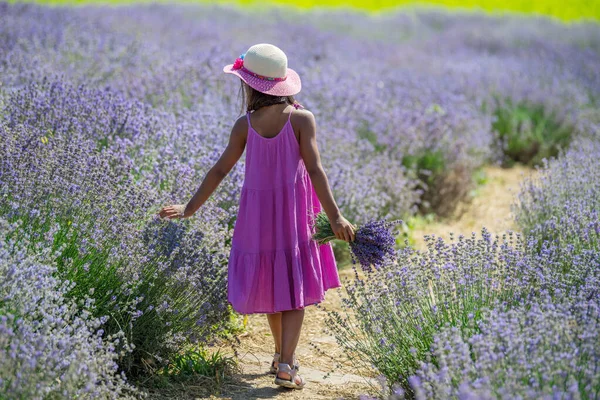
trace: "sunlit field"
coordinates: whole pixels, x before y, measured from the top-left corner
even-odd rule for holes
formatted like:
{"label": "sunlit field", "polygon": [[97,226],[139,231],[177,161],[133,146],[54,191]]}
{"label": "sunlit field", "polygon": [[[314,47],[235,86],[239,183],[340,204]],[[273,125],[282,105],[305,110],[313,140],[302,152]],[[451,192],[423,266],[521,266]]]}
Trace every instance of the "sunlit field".
{"label": "sunlit field", "polygon": [[[322,398],[437,399],[460,398],[599,398],[600,383],[600,147],[600,24],[579,17],[599,18],[595,2],[478,2],[485,13],[466,2],[447,2],[453,8],[411,8],[372,14],[356,10],[237,7],[198,3],[98,5],[0,3],[0,399],[143,398],[200,398],[211,394],[247,398]],[[227,145],[232,125],[240,115],[239,81],[221,71],[254,43],[273,43],[286,52],[289,65],[302,77],[302,90],[295,98],[315,115],[321,160],[340,210],[353,223],[402,219],[396,242],[396,260],[364,272],[350,262],[348,244],[338,241],[333,244],[340,272],[350,278],[338,292],[327,292],[333,306],[315,311],[321,320],[307,324],[330,350],[304,354],[307,371],[338,367],[354,377],[379,379],[381,385],[350,388],[345,383],[310,382],[302,394],[269,391],[272,381],[262,377],[270,359],[253,379],[246,369],[250,343],[266,343],[265,334],[233,311],[227,300],[227,264],[244,176],[245,155],[194,217],[165,221],[156,215],[163,205],[187,203]],[[432,227],[451,221],[487,187],[490,167],[505,172],[528,171],[503,213],[479,216],[482,227],[500,218],[511,219],[514,231],[459,231],[443,240]],[[370,2],[368,9],[379,10],[392,2]],[[499,9],[535,14],[491,12]],[[271,357],[271,346],[259,353]],[[416,238],[416,228],[428,236]]]}

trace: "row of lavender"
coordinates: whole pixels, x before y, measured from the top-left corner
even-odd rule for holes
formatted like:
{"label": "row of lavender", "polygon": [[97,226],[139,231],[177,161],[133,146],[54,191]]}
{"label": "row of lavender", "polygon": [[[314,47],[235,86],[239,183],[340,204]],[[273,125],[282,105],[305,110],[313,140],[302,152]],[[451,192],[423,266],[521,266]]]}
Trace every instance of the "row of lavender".
{"label": "row of lavender", "polygon": [[[186,343],[210,343],[219,332],[227,328],[230,312],[226,300],[226,243],[230,235],[227,226],[227,214],[215,206],[207,205],[205,218],[180,223],[160,221],[148,211],[163,199],[151,185],[137,182],[131,178],[132,168],[123,165],[118,153],[98,150],[98,142],[88,137],[84,127],[65,130],[52,124],[40,129],[4,121],[0,126],[2,160],[0,164],[0,212],[3,228],[1,301],[2,329],[0,352],[0,393],[9,398],[71,398],[83,396],[120,398],[135,391],[124,382],[125,371],[129,377],[158,370]],[[6,107],[14,106],[13,100],[25,101],[16,95]],[[36,98],[41,108],[44,100]]]}
{"label": "row of lavender", "polygon": [[524,182],[515,207],[516,220],[524,234],[509,234],[493,237],[484,229],[480,236],[460,237],[450,242],[429,236],[427,251],[418,252],[408,248],[399,251],[399,263],[389,265],[350,285],[343,297],[344,311],[329,312],[327,325],[352,360],[359,366],[376,368],[381,375],[383,391],[390,400],[405,398],[429,399],[562,398],[594,399],[600,396],[600,216],[600,142],[582,140],[564,155],[546,164],[538,179]]}
{"label": "row of lavender", "polygon": [[[538,162],[544,156],[554,155],[558,146],[566,146],[573,131],[589,133],[587,120],[593,119],[600,93],[600,73],[593,66],[599,63],[600,31],[595,24],[566,26],[543,19],[523,21],[519,18],[437,14],[432,12],[368,18],[358,14],[321,15],[315,12],[310,17],[272,10],[268,18],[253,18],[240,11],[208,7],[136,6],[112,8],[49,9],[0,3],[5,55],[0,70],[4,87],[9,89],[58,75],[64,81],[119,93],[137,109],[136,100],[166,113],[179,128],[173,131],[171,126],[148,126],[138,132],[134,142],[119,144],[127,157],[147,179],[164,182],[174,170],[196,179],[223,145],[237,107],[237,82],[221,73],[221,67],[234,59],[252,43],[260,41],[276,43],[288,53],[290,64],[304,78],[300,101],[317,115],[323,159],[336,196],[347,215],[361,223],[372,217],[402,217],[420,208],[447,214],[470,189],[473,172],[487,162],[510,159]],[[225,190],[231,199],[236,197],[243,169],[238,169]],[[368,32],[386,32],[386,37],[374,38]],[[120,120],[127,118],[127,108],[120,114]],[[189,189],[172,194],[183,197]],[[208,160],[197,163],[209,152]]]}
{"label": "row of lavender", "polygon": [[[66,9],[0,3],[0,213],[5,241],[1,268],[20,279],[4,279],[0,287],[3,339],[0,388],[8,397],[75,396],[90,390],[118,396],[135,392],[118,376],[158,370],[187,341],[205,343],[228,326],[230,311],[226,304],[225,266],[243,173],[243,159],[195,218],[178,222],[157,221],[154,215],[162,205],[187,200],[224,147],[237,105],[237,83],[221,74],[221,68],[256,41],[272,42],[284,49],[303,78],[302,103],[316,114],[320,126],[319,143],[327,173],[341,208],[354,220],[403,216],[432,207],[442,213],[467,192],[473,171],[487,162],[500,160],[512,143],[494,130],[539,138],[549,133],[535,130],[552,122],[556,127],[549,131],[561,145],[564,132],[594,135],[594,109],[600,88],[597,64],[600,32],[594,25],[566,27],[539,19],[525,25],[514,19],[434,14],[396,15],[376,20],[357,15],[313,14],[310,19],[272,10],[268,18],[247,18],[251,14],[221,8],[172,6],[88,7]],[[59,320],[49,309],[73,311]],[[380,28],[387,32],[386,37],[372,37]],[[525,144],[526,151],[546,142]],[[478,35],[484,26],[488,32],[484,39]]]}

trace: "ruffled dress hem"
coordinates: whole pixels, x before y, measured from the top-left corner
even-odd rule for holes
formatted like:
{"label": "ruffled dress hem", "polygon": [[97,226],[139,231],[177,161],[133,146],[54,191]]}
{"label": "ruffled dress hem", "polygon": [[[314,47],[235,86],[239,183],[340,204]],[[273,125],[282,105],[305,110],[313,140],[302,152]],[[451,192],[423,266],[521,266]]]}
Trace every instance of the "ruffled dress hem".
{"label": "ruffled dress hem", "polygon": [[303,309],[307,306],[323,302],[327,289],[342,287],[336,269],[325,268],[335,261],[331,244],[320,245],[312,240],[300,244],[292,249],[281,249],[256,253],[248,252],[232,247],[230,254],[228,272],[229,278],[228,282],[237,282],[235,289],[231,285],[228,289],[228,299],[235,311],[240,314],[264,314],[275,313],[283,311]]}

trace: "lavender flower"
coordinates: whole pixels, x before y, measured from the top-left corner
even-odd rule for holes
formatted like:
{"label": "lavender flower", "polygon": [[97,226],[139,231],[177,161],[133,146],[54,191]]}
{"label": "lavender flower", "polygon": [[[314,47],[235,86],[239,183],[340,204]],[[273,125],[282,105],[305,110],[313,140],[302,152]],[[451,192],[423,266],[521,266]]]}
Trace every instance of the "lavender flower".
{"label": "lavender flower", "polygon": [[93,317],[94,307],[93,302],[86,301],[83,307],[67,295],[74,285],[55,278],[56,266],[51,260],[55,259],[57,252],[49,248],[42,249],[34,255],[28,253],[26,248],[32,244],[27,238],[5,240],[16,235],[20,227],[0,217],[0,300],[0,398],[23,398],[40,399],[50,397],[70,398],[79,397],[120,399],[137,397],[140,393],[128,383],[118,372],[117,361],[120,355],[117,348],[124,335],[122,331],[104,337],[101,327],[107,319]]}
{"label": "lavender flower", "polygon": [[482,398],[562,398],[595,397],[600,387],[600,374],[597,367],[600,362],[600,344],[596,337],[600,326],[600,305],[598,297],[592,300],[579,297],[564,303],[556,303],[549,299],[545,299],[507,311],[495,310],[486,312],[480,326],[480,333],[467,338],[456,328],[443,329],[437,336],[432,348],[431,360],[421,364],[411,384],[417,399]]}
{"label": "lavender flower", "polygon": [[[401,221],[385,222],[387,221],[371,221],[358,227],[355,232],[355,240],[350,242],[350,247],[352,255],[352,260],[355,265],[357,261],[364,270],[370,271],[372,267],[378,268],[385,264],[388,260],[394,260],[396,255],[395,250],[396,236],[391,229],[394,226],[401,223]],[[335,237],[327,216],[324,212],[320,212],[315,218],[315,232],[312,238],[320,244],[324,244],[336,238]]]}

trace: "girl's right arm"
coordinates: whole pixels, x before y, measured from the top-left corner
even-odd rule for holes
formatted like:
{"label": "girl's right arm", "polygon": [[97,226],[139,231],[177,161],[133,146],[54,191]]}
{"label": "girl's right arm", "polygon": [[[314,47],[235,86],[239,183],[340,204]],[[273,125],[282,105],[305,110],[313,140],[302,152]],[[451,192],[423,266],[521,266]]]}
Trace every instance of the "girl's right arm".
{"label": "girl's right arm", "polygon": [[[192,216],[205,202],[216,189],[237,162],[243,153],[245,148],[247,137],[247,126],[246,117],[242,115],[235,123],[230,134],[229,143],[219,159],[215,164],[207,173],[199,188],[184,208],[183,213],[184,218]],[[177,217],[177,206],[166,206],[158,213],[162,217]]]}

